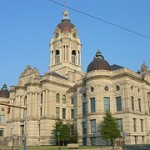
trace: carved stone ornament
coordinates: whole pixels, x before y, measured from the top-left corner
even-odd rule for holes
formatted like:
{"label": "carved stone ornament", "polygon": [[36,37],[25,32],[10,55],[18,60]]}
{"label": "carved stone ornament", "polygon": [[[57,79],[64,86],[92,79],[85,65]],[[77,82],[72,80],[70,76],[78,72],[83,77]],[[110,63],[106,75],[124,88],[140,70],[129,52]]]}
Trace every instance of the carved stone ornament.
{"label": "carved stone ornament", "polygon": [[23,86],[25,84],[30,83],[34,83],[39,82],[40,76],[40,74],[37,68],[36,67],[33,69],[28,65],[24,71],[21,75],[18,83],[19,86]]}

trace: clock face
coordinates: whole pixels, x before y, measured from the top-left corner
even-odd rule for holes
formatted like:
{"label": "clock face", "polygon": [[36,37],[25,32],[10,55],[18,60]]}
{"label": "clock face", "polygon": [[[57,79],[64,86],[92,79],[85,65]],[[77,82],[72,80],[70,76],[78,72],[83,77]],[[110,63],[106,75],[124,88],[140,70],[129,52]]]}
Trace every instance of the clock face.
{"label": "clock face", "polygon": [[59,37],[59,33],[58,32],[55,34],[55,38]]}
{"label": "clock face", "polygon": [[73,37],[76,38],[76,33],[73,33]]}

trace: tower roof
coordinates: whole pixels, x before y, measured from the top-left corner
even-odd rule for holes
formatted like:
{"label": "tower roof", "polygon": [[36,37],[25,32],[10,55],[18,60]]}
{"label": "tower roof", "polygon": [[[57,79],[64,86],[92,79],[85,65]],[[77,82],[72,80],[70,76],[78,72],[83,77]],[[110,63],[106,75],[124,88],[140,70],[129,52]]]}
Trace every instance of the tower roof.
{"label": "tower roof", "polygon": [[73,29],[75,27],[74,24],[71,23],[69,17],[69,13],[66,9],[63,14],[63,18],[60,24],[57,25],[58,28],[63,32],[63,31],[67,31],[70,32],[72,28]]}
{"label": "tower roof", "polygon": [[88,65],[87,72],[93,71],[96,70],[109,70],[110,72],[111,68],[109,64],[104,58],[101,53],[100,50],[98,50],[95,56],[93,61]]}

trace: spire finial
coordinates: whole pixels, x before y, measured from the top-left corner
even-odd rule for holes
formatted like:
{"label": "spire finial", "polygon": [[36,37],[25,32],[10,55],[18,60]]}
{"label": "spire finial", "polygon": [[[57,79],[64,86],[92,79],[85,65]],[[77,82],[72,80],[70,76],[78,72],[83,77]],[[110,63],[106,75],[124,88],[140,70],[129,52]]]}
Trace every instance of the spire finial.
{"label": "spire finial", "polygon": [[101,53],[99,49],[98,49],[95,56],[97,58],[105,59],[104,58]]}
{"label": "spire finial", "polygon": [[7,90],[7,86],[5,82],[3,86],[1,89],[2,90]]}
{"label": "spire finial", "polygon": [[70,20],[69,19],[69,14],[68,10],[65,9],[63,13],[63,20],[66,19]]}

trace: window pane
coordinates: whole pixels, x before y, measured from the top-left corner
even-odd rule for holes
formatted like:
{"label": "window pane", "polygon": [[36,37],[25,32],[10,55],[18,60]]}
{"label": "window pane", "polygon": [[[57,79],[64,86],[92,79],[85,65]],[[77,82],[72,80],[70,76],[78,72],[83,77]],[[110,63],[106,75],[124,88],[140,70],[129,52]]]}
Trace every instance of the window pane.
{"label": "window pane", "polygon": [[66,109],[64,107],[62,110],[62,118],[65,119],[66,119]]}
{"label": "window pane", "polygon": [[134,112],[134,97],[132,95],[131,99],[131,103],[132,109]]}
{"label": "window pane", "polygon": [[73,56],[72,54],[72,63],[75,64],[75,60],[76,56]]}
{"label": "window pane", "polygon": [[71,109],[71,119],[74,119],[74,109]]}
{"label": "window pane", "polygon": [[56,118],[58,119],[60,116],[60,108],[58,107],[56,107]]}
{"label": "window pane", "polygon": [[143,132],[143,119],[140,119],[141,128],[141,132]]}
{"label": "window pane", "polygon": [[136,118],[133,118],[133,131],[136,132]]}
{"label": "window pane", "polygon": [[56,97],[56,103],[60,103],[60,96],[57,92]]}
{"label": "window pane", "polygon": [[95,145],[96,145],[96,137],[91,137],[90,140],[92,146]]}
{"label": "window pane", "polygon": [[63,95],[63,104],[66,104],[66,97],[67,96]]}
{"label": "window pane", "polygon": [[4,124],[5,122],[5,116],[4,115],[0,115],[0,124]]}
{"label": "window pane", "polygon": [[71,98],[71,103],[73,106],[74,102],[74,98]]}
{"label": "window pane", "polygon": [[87,103],[83,103],[83,115],[84,117],[87,113]]}
{"label": "window pane", "polygon": [[91,112],[95,112],[96,111],[95,108],[95,98],[92,98],[90,99],[91,103]]}
{"label": "window pane", "polygon": [[82,126],[83,130],[83,134],[87,134],[87,123],[85,122],[84,121]]}
{"label": "window pane", "polygon": [[108,97],[104,97],[104,110],[105,112],[109,112],[110,110],[110,98]]}
{"label": "window pane", "polygon": [[141,113],[141,99],[138,99],[139,110]]}
{"label": "window pane", "polygon": [[117,118],[118,126],[121,133],[123,130],[122,118],[118,119]]}
{"label": "window pane", "polygon": [[96,120],[95,119],[90,121],[91,123],[91,133],[96,133]]}
{"label": "window pane", "polygon": [[117,112],[120,111],[122,111],[122,103],[121,96],[117,97],[116,98],[116,106]]}
{"label": "window pane", "polygon": [[2,128],[0,128],[0,137],[4,136],[4,129]]}

